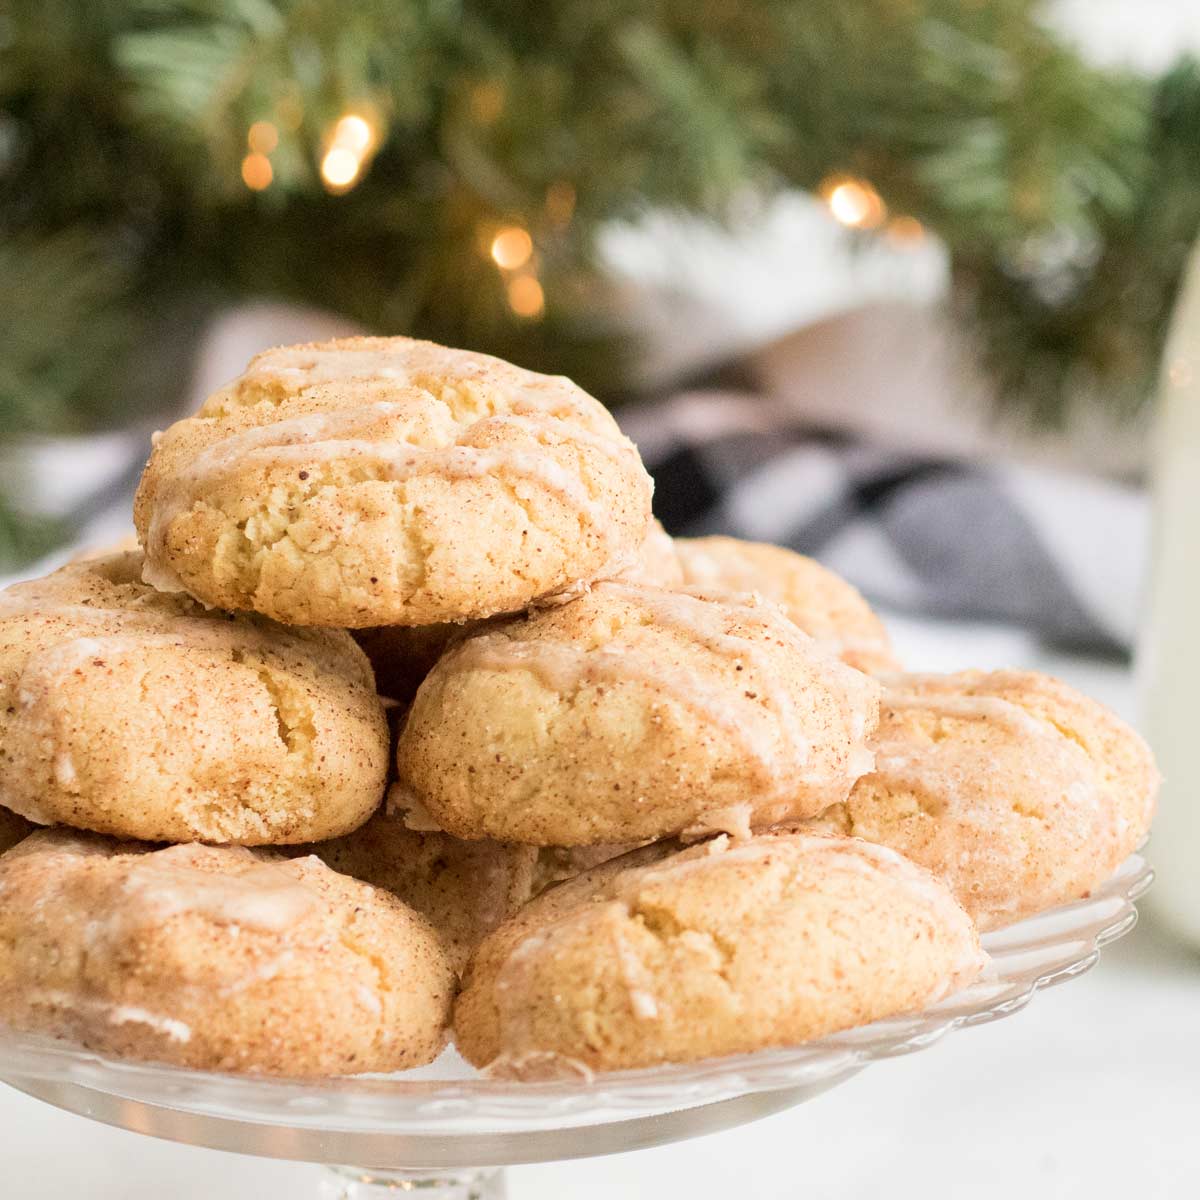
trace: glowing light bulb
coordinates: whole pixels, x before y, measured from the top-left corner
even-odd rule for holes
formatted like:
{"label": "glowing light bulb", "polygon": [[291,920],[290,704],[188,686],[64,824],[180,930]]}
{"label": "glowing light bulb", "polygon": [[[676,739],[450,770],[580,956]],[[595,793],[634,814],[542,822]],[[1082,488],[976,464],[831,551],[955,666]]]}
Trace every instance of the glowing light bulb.
{"label": "glowing light bulb", "polygon": [[361,115],[350,113],[340,118],[335,126],[333,144],[348,149],[360,158],[366,155],[375,145],[376,134],[373,126]]}
{"label": "glowing light bulb", "polygon": [[362,161],[358,155],[346,147],[334,144],[326,153],[322,160],[320,168],[321,176],[328,188],[335,191],[345,191],[354,185],[361,171]]}
{"label": "glowing light bulb", "polygon": [[261,120],[253,123],[248,130],[247,143],[250,150],[262,155],[269,155],[276,149],[279,139],[278,129],[271,121]]}
{"label": "glowing light bulb", "polygon": [[517,270],[529,262],[533,252],[533,244],[529,232],[519,226],[512,226],[501,229],[491,241],[490,254],[495,263],[503,270]]}
{"label": "glowing light bulb", "polygon": [[524,274],[515,277],[508,282],[506,290],[509,306],[516,315],[526,318],[537,318],[544,312],[545,300],[543,288],[536,278],[530,274]]}
{"label": "glowing light bulb", "polygon": [[821,186],[821,194],[835,219],[840,223],[850,228],[869,229],[878,227],[887,216],[887,208],[879,194],[869,182],[859,179],[842,177],[829,180]]}
{"label": "glowing light bulb", "polygon": [[246,186],[252,190],[259,191],[266,189],[271,183],[273,179],[273,169],[269,160],[263,153],[251,152],[244,157],[241,166],[241,176]]}

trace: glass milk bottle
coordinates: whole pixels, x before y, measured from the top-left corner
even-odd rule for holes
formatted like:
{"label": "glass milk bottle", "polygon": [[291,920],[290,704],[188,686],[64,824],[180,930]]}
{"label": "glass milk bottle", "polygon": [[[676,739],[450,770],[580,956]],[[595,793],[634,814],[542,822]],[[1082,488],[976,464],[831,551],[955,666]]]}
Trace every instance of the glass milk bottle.
{"label": "glass milk bottle", "polygon": [[1192,254],[1172,324],[1163,365],[1154,461],[1155,515],[1150,604],[1139,651],[1145,731],[1158,759],[1165,780],[1148,853],[1158,877],[1147,898],[1148,908],[1177,934],[1200,948],[1200,244]]}

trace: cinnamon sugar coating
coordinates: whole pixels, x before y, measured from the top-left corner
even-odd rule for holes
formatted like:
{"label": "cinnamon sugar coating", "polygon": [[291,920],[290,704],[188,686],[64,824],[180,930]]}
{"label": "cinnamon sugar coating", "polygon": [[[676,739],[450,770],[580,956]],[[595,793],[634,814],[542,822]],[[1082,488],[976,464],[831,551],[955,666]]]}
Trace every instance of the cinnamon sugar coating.
{"label": "cinnamon sugar coating", "polygon": [[382,801],[389,756],[388,729],[365,657],[345,631],[288,629],[263,618],[208,611],[185,595],[159,593],[141,581],[141,554],[131,553],[78,562],[0,593],[0,803],[39,824],[60,823],[117,836],[156,841],[213,841],[252,845],[302,842],[337,836],[362,824]]}
{"label": "cinnamon sugar coating", "polygon": [[1110,875],[1146,835],[1153,812],[1159,777],[1150,751],[1138,735],[1104,707],[1054,678],[1026,671],[968,671],[953,675],[885,675],[879,727],[873,738],[877,767],[857,782],[848,799],[809,824],[813,828],[861,837],[904,853],[945,880],[982,929],[990,929],[1083,896]]}
{"label": "cinnamon sugar coating", "polygon": [[867,672],[892,671],[898,667],[885,627],[856,588],[813,559],[782,547],[722,536],[675,540],[675,551],[682,566],[685,582],[689,586],[759,593],[778,604],[796,625],[852,666]]}
{"label": "cinnamon sugar coating", "polygon": [[[454,641],[481,631],[485,620],[462,622],[446,622],[430,625],[376,627],[355,631],[354,637],[370,659],[380,694],[404,704],[410,703],[417,689],[438,660]],[[674,551],[672,541],[658,521],[653,519],[634,564],[617,576],[620,580],[666,587],[678,586],[682,581],[682,569]]]}
{"label": "cinnamon sugar coating", "polygon": [[815,813],[845,797],[855,779],[871,767],[864,740],[876,722],[877,684],[824,653],[774,606],[755,597],[717,599],[607,581],[569,604],[505,622],[455,644],[421,685],[397,743],[398,787],[418,800],[441,828],[458,836],[560,846],[639,841],[686,831],[693,835],[723,829],[746,834],[752,826]]}
{"label": "cinnamon sugar coating", "polygon": [[464,841],[436,831],[414,831],[405,825],[402,814],[381,811],[355,833],[308,848],[334,870],[387,890],[427,918],[441,936],[454,967],[461,971],[478,943],[531,898],[538,852],[534,848],[491,841]]}
{"label": "cinnamon sugar coating", "polygon": [[312,857],[289,861],[244,848],[183,845],[162,849],[55,830],[36,833],[0,859],[0,1020],[16,1028],[62,1036],[103,1053],[212,1070],[304,1076],[405,1069],[433,1060],[444,1045],[454,983],[453,972],[435,933],[422,918],[385,892],[337,874]]}
{"label": "cinnamon sugar coating", "polygon": [[762,835],[738,844],[723,837],[682,850],[668,842],[645,847],[549,890],[485,941],[473,960],[455,1009],[455,1043],[468,1060],[499,1075],[523,1076],[579,1070],[629,1069],[796,1044],[888,1016],[922,1008],[974,979],[984,962],[972,922],[943,885],[923,870],[890,851],[858,841],[803,835]]}

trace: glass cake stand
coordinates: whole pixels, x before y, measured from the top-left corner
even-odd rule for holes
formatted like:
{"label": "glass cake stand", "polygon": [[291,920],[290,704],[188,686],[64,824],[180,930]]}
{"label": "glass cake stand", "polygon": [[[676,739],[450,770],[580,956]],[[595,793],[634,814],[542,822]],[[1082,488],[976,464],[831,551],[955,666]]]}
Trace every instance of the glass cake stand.
{"label": "glass cake stand", "polygon": [[635,1150],[724,1129],[791,1107],[834,1087],[876,1060],[926,1048],[953,1030],[989,1022],[1019,1012],[1040,989],[1079,976],[1097,962],[1100,947],[1130,931],[1136,920],[1134,903],[1151,881],[1150,869],[1138,854],[1091,897],[984,936],[993,965],[981,981],[934,1007],[796,1047],[706,1061],[555,1082],[523,1083],[483,1079],[450,1050],[429,1067],[396,1075],[343,1077],[318,1081],[223,1075],[172,1067],[112,1060],[58,1040],[0,1030],[0,1079],[28,1095],[104,1123],[166,1139],[229,1151],[330,1165],[313,1195],[359,1200],[416,1192],[444,1198],[492,1200],[505,1194],[501,1166]]}

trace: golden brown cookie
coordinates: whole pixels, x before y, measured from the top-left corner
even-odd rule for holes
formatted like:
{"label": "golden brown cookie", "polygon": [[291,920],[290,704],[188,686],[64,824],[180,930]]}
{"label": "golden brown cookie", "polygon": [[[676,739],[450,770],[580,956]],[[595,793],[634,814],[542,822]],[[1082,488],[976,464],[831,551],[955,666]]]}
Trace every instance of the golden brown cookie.
{"label": "golden brown cookie", "polygon": [[61,831],[41,831],[0,859],[0,1020],[16,1028],[62,1036],[103,1053],[206,1069],[305,1076],[405,1069],[431,1061],[443,1048],[455,978],[438,938],[427,922],[388,893],[332,872],[313,856],[289,861],[243,848],[183,845],[160,849]]}
{"label": "golden brown cookie", "polygon": [[841,799],[871,763],[864,741],[876,722],[877,684],[821,651],[773,605],[753,597],[711,598],[607,581],[572,603],[505,622],[455,644],[422,684],[397,742],[398,790],[424,807],[439,827],[457,836],[562,846],[645,840],[681,832],[747,832],[751,826],[818,812]]}
{"label": "golden brown cookie", "polygon": [[402,815],[381,811],[355,833],[308,848],[335,870],[387,890],[427,918],[442,937],[455,968],[461,971],[477,944],[532,897],[537,849],[488,841],[467,842],[439,832],[420,832],[407,828]]}
{"label": "golden brown cookie", "polygon": [[565,378],[538,375],[493,358],[403,338],[353,338],[265,351],[236,382],[208,398],[196,417],[178,422],[159,437],[138,491],[134,513],[151,581],[163,589],[184,589],[210,605],[258,611],[291,624],[362,627],[459,621],[513,610],[632,564],[649,520],[651,483],[635,450],[600,404]]}
{"label": "golden brown cookie", "polygon": [[780,605],[794,623],[852,666],[867,672],[896,670],[897,665],[886,629],[856,588],[814,560],[781,547],[719,536],[674,540],[686,586],[759,593]]}
{"label": "golden brown cookie", "polygon": [[880,724],[874,738],[876,770],[858,781],[846,802],[833,807],[809,826],[890,846],[940,876],[985,931],[1083,896],[1112,873],[1145,836],[1153,811],[1159,777],[1150,751],[1139,736],[1104,707],[1049,676],[1020,671],[970,672],[941,676],[885,675]]}
{"label": "golden brown cookie", "polygon": [[[486,625],[484,620],[461,623],[448,622],[431,625],[377,627],[355,631],[354,636],[369,658],[380,694],[404,704],[410,703],[420,684],[454,639],[479,632]],[[621,580],[670,587],[682,583],[682,572],[670,538],[657,520],[653,520],[635,563],[618,576]]]}
{"label": "golden brown cookie", "polygon": [[625,582],[671,588],[685,583],[683,566],[677,554],[674,540],[669,536],[659,520],[652,518],[636,559],[633,564],[622,571],[617,577]]}
{"label": "golden brown cookie", "polygon": [[0,593],[0,803],[40,824],[60,823],[123,837],[179,842],[194,840],[256,844],[305,842],[340,835],[362,824],[382,801],[389,756],[388,730],[367,662],[345,631],[287,629],[265,619],[207,611],[186,596],[160,594],[141,581],[142,556],[135,553],[81,562]]}
{"label": "golden brown cookie", "polygon": [[669,844],[650,845],[549,890],[484,941],[472,963],[455,1010],[456,1043],[468,1061],[497,1073],[521,1076],[645,1067],[800,1043],[891,1015],[918,1010],[975,979],[984,962],[972,922],[940,881],[893,852],[855,840],[805,835],[764,835],[738,844],[721,837],[673,854]]}
{"label": "golden brown cookie", "polygon": [[17,844],[35,830],[36,826],[24,818],[0,805],[0,855]]}

